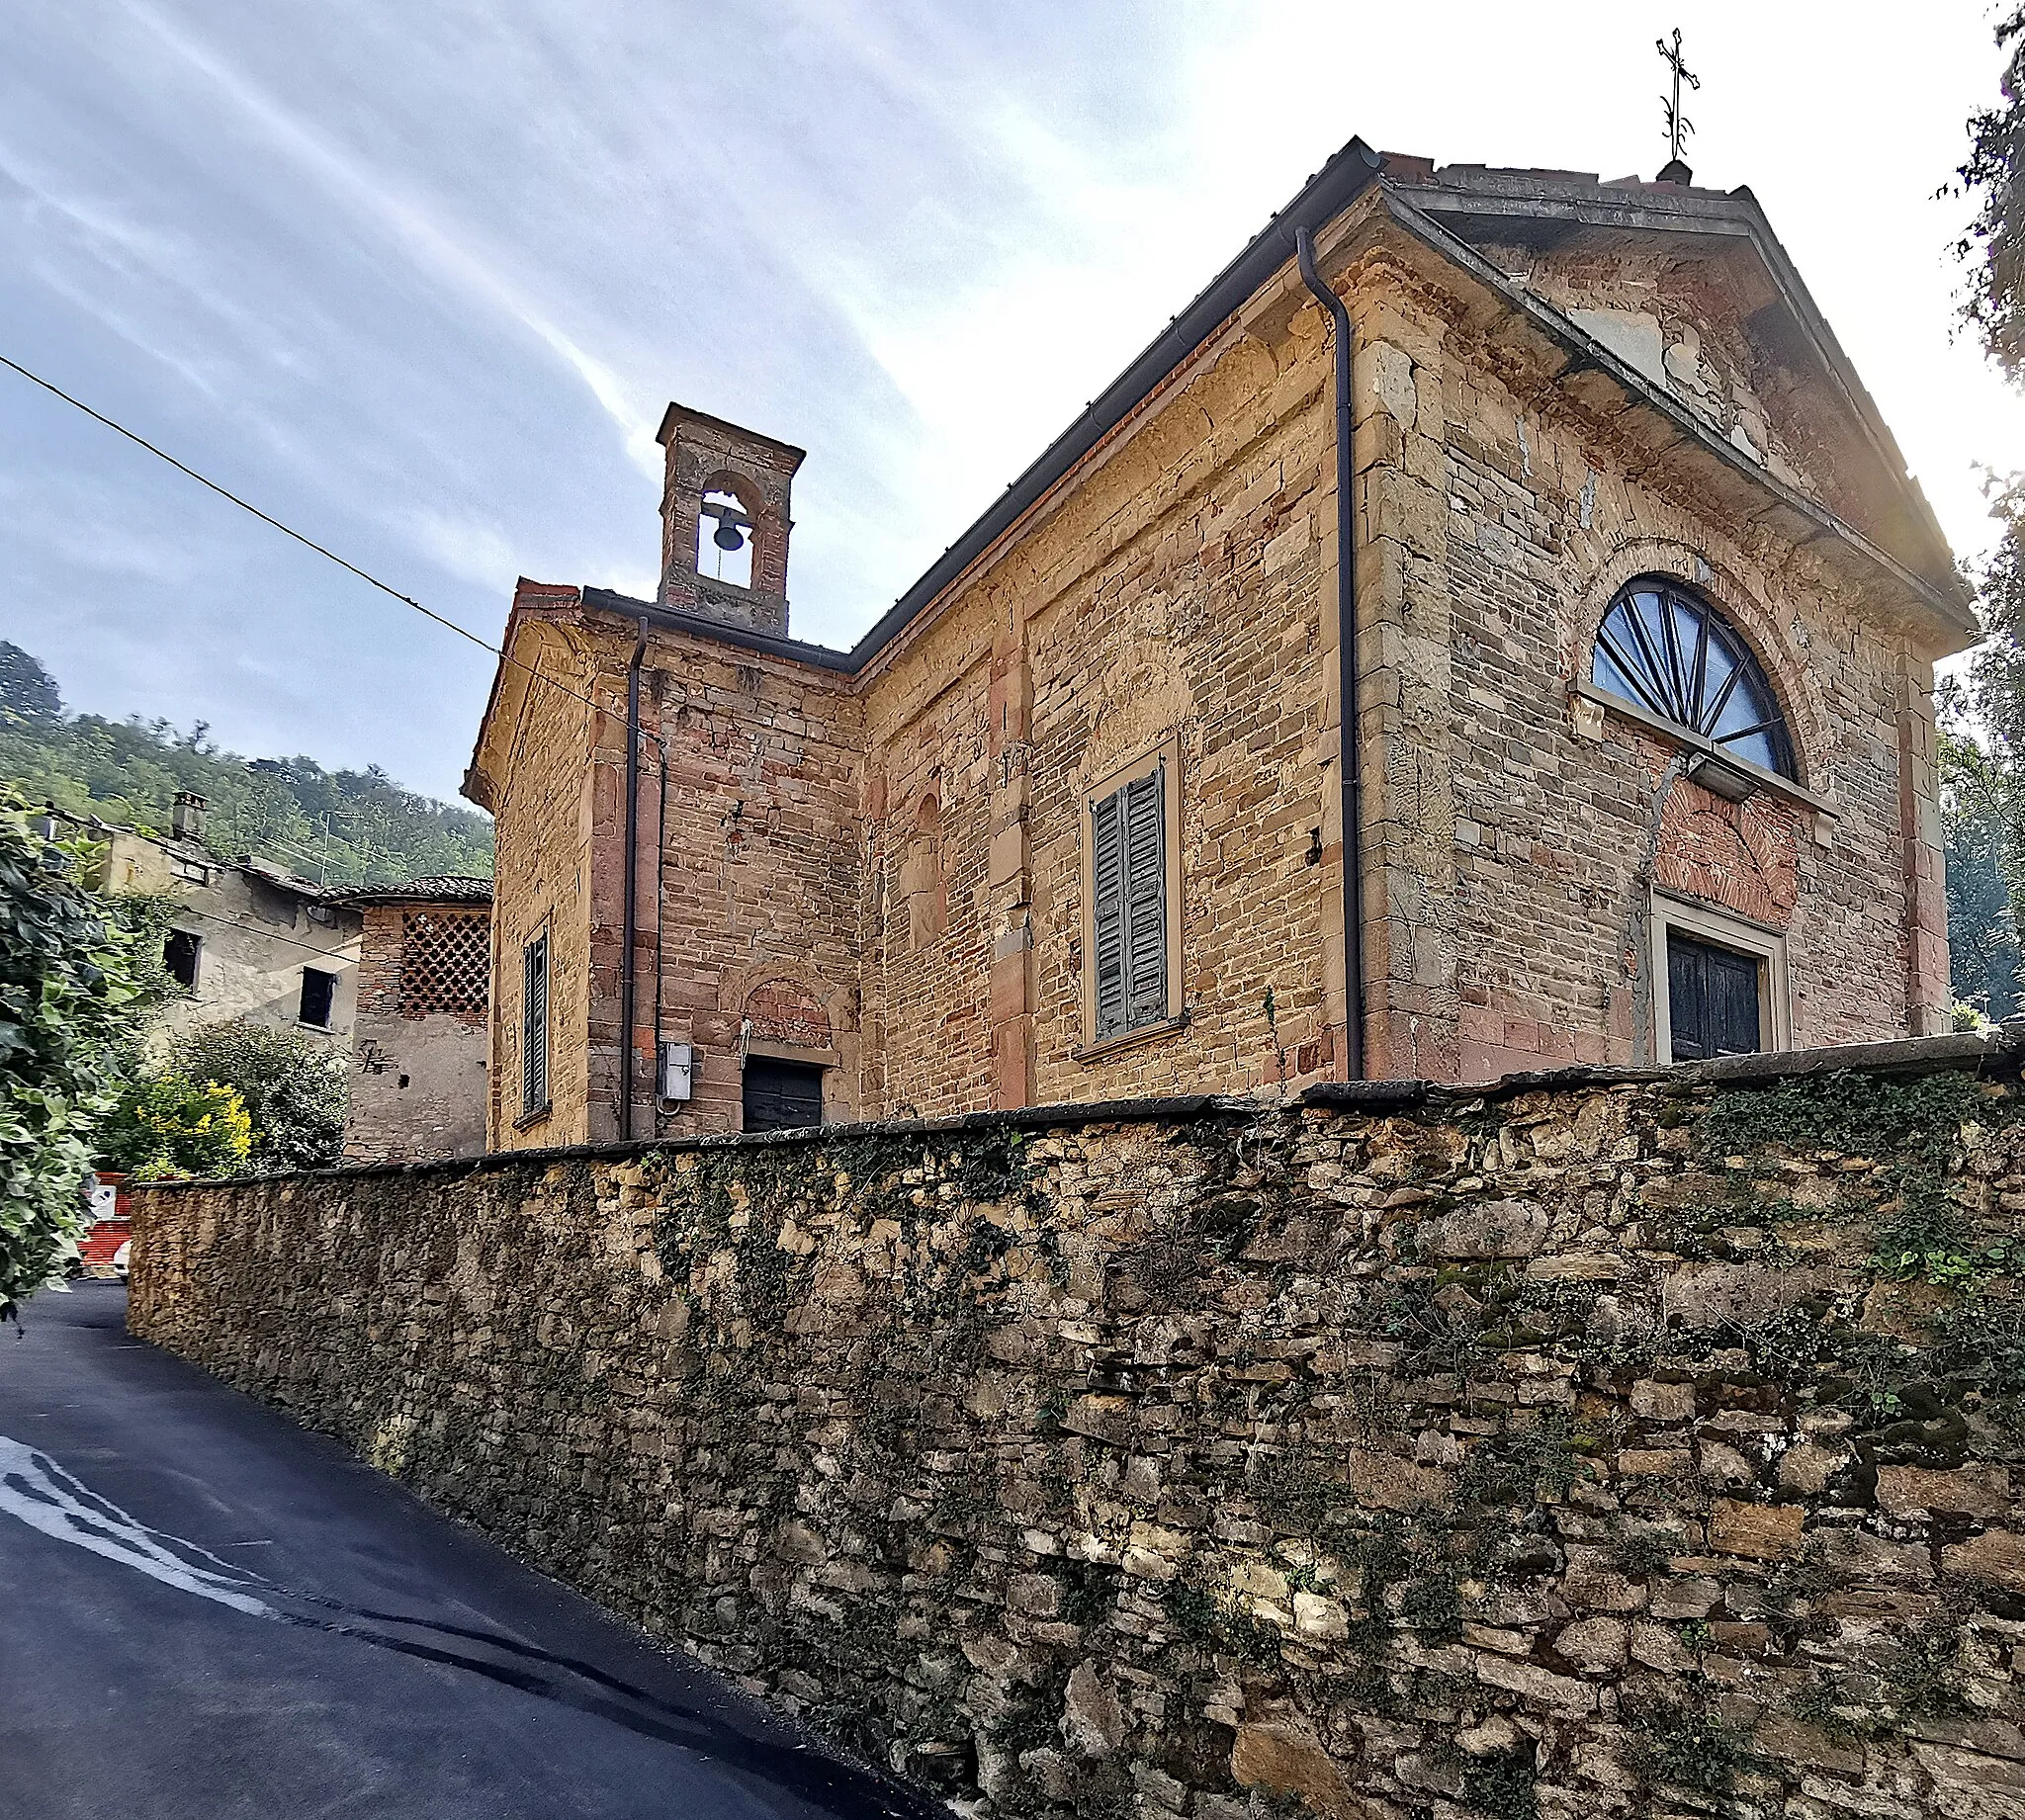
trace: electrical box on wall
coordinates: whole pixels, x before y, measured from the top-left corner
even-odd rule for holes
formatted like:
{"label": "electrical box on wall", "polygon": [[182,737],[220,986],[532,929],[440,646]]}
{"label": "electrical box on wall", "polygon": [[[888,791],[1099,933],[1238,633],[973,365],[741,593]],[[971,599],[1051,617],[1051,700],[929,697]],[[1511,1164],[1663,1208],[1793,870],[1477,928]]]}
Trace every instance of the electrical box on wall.
{"label": "electrical box on wall", "polygon": [[694,1059],[692,1046],[686,1043],[662,1041],[660,1046],[660,1077],[658,1093],[660,1100],[685,1102],[691,1099],[693,1092]]}

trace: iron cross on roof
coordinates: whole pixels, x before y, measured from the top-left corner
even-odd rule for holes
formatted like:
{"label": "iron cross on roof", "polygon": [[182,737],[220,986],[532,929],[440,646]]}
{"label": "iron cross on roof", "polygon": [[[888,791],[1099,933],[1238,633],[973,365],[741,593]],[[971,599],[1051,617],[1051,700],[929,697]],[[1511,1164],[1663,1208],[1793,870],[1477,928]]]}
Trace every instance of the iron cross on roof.
{"label": "iron cross on roof", "polygon": [[1672,72],[1672,98],[1662,97],[1670,147],[1669,163],[1658,173],[1659,181],[1687,183],[1692,181],[1692,173],[1681,158],[1685,139],[1696,130],[1681,108],[1683,82],[1692,90],[1699,90],[1700,78],[1686,66],[1682,50],[1682,30],[1676,26],[1670,46],[1665,39],[1656,40],[1656,48]]}

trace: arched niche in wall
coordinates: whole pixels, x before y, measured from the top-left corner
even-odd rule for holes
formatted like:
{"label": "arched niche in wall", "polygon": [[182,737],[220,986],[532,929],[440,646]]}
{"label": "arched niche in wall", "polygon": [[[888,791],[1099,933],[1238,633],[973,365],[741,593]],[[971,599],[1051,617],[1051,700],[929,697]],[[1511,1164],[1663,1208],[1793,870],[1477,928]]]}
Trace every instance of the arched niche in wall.
{"label": "arched niche in wall", "polygon": [[932,790],[924,794],[915,807],[900,869],[900,892],[907,910],[910,949],[917,951],[934,942],[946,929],[946,893],[941,860],[941,820],[939,799]]}
{"label": "arched niche in wall", "polygon": [[795,979],[774,975],[760,980],[747,992],[742,1011],[742,1024],[748,1039],[811,1050],[831,1049],[835,1034],[830,1013],[816,993]]}

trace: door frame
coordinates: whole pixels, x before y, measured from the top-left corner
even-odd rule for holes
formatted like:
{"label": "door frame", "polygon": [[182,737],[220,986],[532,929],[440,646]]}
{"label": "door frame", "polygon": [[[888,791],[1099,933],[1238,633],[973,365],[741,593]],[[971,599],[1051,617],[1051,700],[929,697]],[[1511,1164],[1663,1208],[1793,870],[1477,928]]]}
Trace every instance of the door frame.
{"label": "door frame", "polygon": [[1667,934],[1674,928],[1691,938],[1756,959],[1760,965],[1759,991],[1760,1052],[1780,1053],[1793,1047],[1785,933],[1653,887],[1648,914],[1654,1056],[1662,1066],[1673,1063]]}

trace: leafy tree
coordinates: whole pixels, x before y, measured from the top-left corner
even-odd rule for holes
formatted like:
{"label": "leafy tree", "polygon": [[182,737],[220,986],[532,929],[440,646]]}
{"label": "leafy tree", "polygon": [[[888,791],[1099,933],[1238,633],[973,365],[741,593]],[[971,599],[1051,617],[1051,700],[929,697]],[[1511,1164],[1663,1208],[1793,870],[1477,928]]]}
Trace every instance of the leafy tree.
{"label": "leafy tree", "polygon": [[[1986,638],[1970,662],[1965,687],[1944,690],[1940,759],[1954,982],[1957,997],[1999,1016],[2019,1006],[2019,938],[2025,910],[2025,475],[1990,481],[1991,512],[2001,526],[1999,542],[1978,577],[1980,612]],[[1972,221],[1956,249],[1969,271],[1962,315],[2008,380],[2025,384],[2025,185],[2020,182],[2021,154],[2025,154],[2025,5],[2013,5],[1996,29],[1996,43],[2009,51],[1997,103],[1969,121],[1970,156],[1958,173],[1957,189],[1975,205]]]}
{"label": "leafy tree", "polygon": [[0,722],[42,724],[59,719],[62,705],[56,683],[38,659],[14,644],[0,640]]}
{"label": "leafy tree", "polygon": [[20,1301],[63,1276],[83,1223],[81,1184],[90,1163],[89,1139],[120,1087],[120,1058],[133,1041],[146,999],[131,969],[133,937],[76,883],[83,856],[78,849],[41,839],[19,795],[0,786],[0,1321],[17,1316]]}
{"label": "leafy tree", "polygon": [[302,1031],[235,1020],[187,1031],[172,1044],[170,1069],[186,1078],[227,1085],[239,1094],[252,1125],[251,1147],[245,1168],[265,1172],[331,1168],[342,1160],[349,1083],[347,1056]]}
{"label": "leafy tree", "polygon": [[2025,305],[2021,305],[2021,289],[2025,289],[2025,191],[2018,183],[2021,150],[2025,152],[2025,6],[2014,6],[1995,29],[1998,47],[2010,49],[1996,106],[1977,112],[1969,122],[1971,152],[1958,174],[1959,187],[1976,205],[1975,217],[1956,250],[1971,269],[1971,285],[1964,303],[1964,315],[2009,378],[2018,379],[2025,368]]}
{"label": "leafy tree", "polygon": [[236,1088],[212,1082],[197,1082],[175,1071],[162,1071],[128,1084],[99,1133],[100,1155],[106,1164],[141,1179],[223,1176],[239,1172],[247,1162],[253,1139],[252,1121]]}
{"label": "leafy tree", "polygon": [[1939,763],[1951,946],[1952,987],[1956,1000],[1994,1020],[2011,1015],[2019,1007],[2019,931],[2013,907],[2016,894],[2015,858],[2025,847],[2019,842],[2013,774],[1976,737],[1958,689],[1943,691],[1944,714],[1939,733]]}

